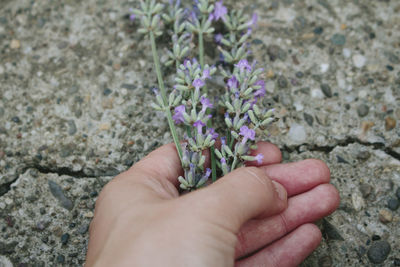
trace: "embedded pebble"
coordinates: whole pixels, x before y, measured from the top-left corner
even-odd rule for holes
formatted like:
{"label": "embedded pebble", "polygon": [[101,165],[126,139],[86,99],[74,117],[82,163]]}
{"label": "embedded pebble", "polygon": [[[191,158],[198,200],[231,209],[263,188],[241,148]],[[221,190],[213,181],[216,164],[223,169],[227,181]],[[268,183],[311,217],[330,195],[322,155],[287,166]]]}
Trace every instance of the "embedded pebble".
{"label": "embedded pebble", "polygon": [[361,184],[359,188],[360,191],[363,197],[363,198],[367,198],[371,193],[373,188],[371,185],[367,184]]}
{"label": "embedded pebble", "polygon": [[370,158],[371,154],[369,151],[361,151],[357,153],[356,158],[360,160],[366,160]]}
{"label": "embedded pebble", "polygon": [[320,67],[320,71],[323,73],[327,72],[329,68],[329,64],[327,63],[323,64],[321,64]]}
{"label": "embedded pebble", "polygon": [[357,112],[360,118],[361,117],[366,117],[364,116],[368,115],[369,111],[369,106],[366,105],[366,104],[362,104],[357,107]]}
{"label": "embedded pebble", "polygon": [[287,88],[288,84],[288,82],[285,76],[282,75],[278,77],[278,87],[283,89],[286,88]]}
{"label": "embedded pebble", "polygon": [[359,54],[357,54],[352,57],[353,63],[357,68],[361,68],[365,65],[366,61],[366,58],[363,56]]}
{"label": "embedded pebble", "polygon": [[324,97],[324,95],[320,89],[313,89],[311,92],[311,97],[319,99],[323,99]]}
{"label": "embedded pebble", "polygon": [[351,196],[353,206],[356,211],[359,211],[365,207],[365,203],[362,197],[357,193],[353,193]]}
{"label": "embedded pebble", "polygon": [[68,128],[69,126],[68,133],[70,135],[74,135],[77,131],[76,125],[74,121],[75,120],[69,120],[68,123]]}
{"label": "embedded pebble", "polygon": [[340,34],[336,34],[338,33],[334,34],[331,38],[331,41],[333,45],[339,46],[343,46],[346,42],[346,37],[344,35]]}
{"label": "embedded pebble", "polygon": [[88,218],[92,218],[94,215],[95,214],[91,211],[87,212],[84,214],[84,217]]}
{"label": "embedded pebble", "polygon": [[343,56],[346,58],[349,58],[351,55],[351,50],[347,48],[344,48],[342,52],[343,52]]}
{"label": "embedded pebble", "polygon": [[312,116],[310,114],[304,113],[303,116],[304,116],[304,120],[306,121],[309,126],[313,126],[313,122],[314,120]]}
{"label": "embedded pebble", "polygon": [[62,207],[63,207],[68,210],[72,210],[73,206],[73,204],[71,200],[66,197],[61,187],[55,182],[51,180],[48,181],[49,188],[54,197],[58,199]]}
{"label": "embedded pebble", "polygon": [[376,264],[383,263],[387,258],[391,250],[391,246],[388,242],[384,240],[379,240],[381,241],[377,241],[373,242],[367,253],[368,258],[372,263]]}
{"label": "embedded pebble", "polygon": [[290,128],[289,133],[288,131],[288,136],[291,140],[295,142],[300,143],[304,142],[306,140],[307,136],[304,126],[294,123],[293,123]]}
{"label": "embedded pebble", "polygon": [[66,245],[68,243],[70,236],[68,233],[66,233],[62,235],[60,241],[61,239],[61,243],[64,245]]}
{"label": "embedded pebble", "polygon": [[19,49],[21,45],[19,40],[13,39],[10,43],[10,48],[13,49]]}
{"label": "embedded pebble", "polygon": [[395,128],[396,126],[396,120],[394,118],[390,117],[386,117],[385,120],[385,127],[386,131],[389,131]]}
{"label": "embedded pebble", "polygon": [[62,264],[65,262],[65,256],[61,254],[59,255],[58,255],[56,259],[57,261],[57,263]]}
{"label": "embedded pebble", "polygon": [[89,229],[89,225],[85,224],[81,226],[80,226],[77,231],[78,233],[83,235],[83,234],[87,233],[88,229]]}
{"label": "embedded pebble", "polygon": [[324,95],[329,98],[332,97],[332,93],[331,88],[328,84],[321,84],[321,86],[320,87]]}
{"label": "embedded pebble", "polygon": [[389,198],[388,204],[388,208],[393,211],[397,210],[400,204],[398,199],[396,198],[391,198],[390,200]]}
{"label": "embedded pebble", "polygon": [[385,224],[391,222],[393,219],[393,214],[389,211],[385,209],[384,210],[380,210],[379,213],[379,220],[383,223]]}

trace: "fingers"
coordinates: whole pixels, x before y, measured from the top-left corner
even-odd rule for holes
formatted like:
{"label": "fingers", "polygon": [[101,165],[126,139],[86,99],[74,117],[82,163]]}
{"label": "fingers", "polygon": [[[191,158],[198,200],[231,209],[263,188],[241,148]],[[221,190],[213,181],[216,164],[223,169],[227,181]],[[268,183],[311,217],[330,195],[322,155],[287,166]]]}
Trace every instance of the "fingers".
{"label": "fingers", "polygon": [[183,173],[180,161],[175,145],[173,143],[164,145],[157,149],[152,152],[129,169],[127,172],[128,175],[135,175],[136,172],[144,173],[152,177],[160,180],[165,179],[175,185],[178,185],[178,181],[177,178]]}
{"label": "fingers", "polygon": [[275,180],[281,184],[285,187],[287,191],[289,196],[291,196],[307,191],[316,186],[324,183],[328,183],[330,179],[330,173],[329,169],[325,163],[319,160],[315,159],[309,159],[298,162],[282,164],[275,164],[261,167],[271,179]]}
{"label": "fingers", "polygon": [[273,164],[280,163],[282,159],[282,154],[279,148],[271,143],[267,142],[258,142],[257,145],[257,149],[251,151],[251,156],[255,156],[258,154],[262,154],[264,157],[261,163],[256,162],[258,161],[247,162],[246,165],[249,166],[264,166],[269,164]]}
{"label": "fingers", "polygon": [[244,167],[236,170],[223,177],[213,184],[201,190],[199,190],[185,196],[187,201],[183,202],[197,212],[202,214],[203,218],[218,225],[223,225],[235,233],[238,231],[242,224],[252,218],[259,216],[268,216],[279,213],[287,207],[287,195],[285,189],[279,184],[268,178],[264,171],[254,167]]}
{"label": "fingers", "polygon": [[291,233],[270,245],[253,255],[240,261],[236,265],[237,267],[258,266],[263,266],[267,267],[269,266],[290,267],[299,265],[306,257],[314,251],[321,241],[321,232],[314,224],[306,224],[301,226]]}
{"label": "fingers", "polygon": [[278,215],[264,219],[252,220],[245,224],[240,230],[238,237],[238,243],[236,247],[236,254],[237,258],[250,254],[264,246],[280,238],[293,230],[303,224],[310,223],[328,215],[334,211],[338,206],[340,201],[338,192],[335,187],[329,184],[324,184],[316,187],[310,191],[290,198],[288,200],[288,207],[285,211]]}

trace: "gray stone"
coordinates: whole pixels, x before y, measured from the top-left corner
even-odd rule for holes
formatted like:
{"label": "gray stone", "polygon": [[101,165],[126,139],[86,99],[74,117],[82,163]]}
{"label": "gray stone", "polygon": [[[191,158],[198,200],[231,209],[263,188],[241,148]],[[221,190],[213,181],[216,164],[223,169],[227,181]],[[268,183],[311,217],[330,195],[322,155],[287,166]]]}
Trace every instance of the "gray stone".
{"label": "gray stone", "polygon": [[68,243],[70,236],[68,233],[66,233],[62,235],[60,240],[62,244],[62,245],[66,245]]}
{"label": "gray stone", "polygon": [[65,196],[64,192],[60,186],[55,182],[51,180],[48,181],[49,188],[54,197],[58,200],[61,206],[68,210],[72,210],[73,206],[73,202],[68,198]]}
{"label": "gray stone", "polygon": [[367,198],[371,193],[373,188],[371,185],[367,184],[361,184],[359,188],[360,191],[363,197],[363,198]]}
{"label": "gray stone", "polygon": [[290,128],[289,132],[288,133],[288,137],[294,142],[298,143],[302,143],[306,140],[307,136],[306,130],[305,130],[304,126],[300,125],[296,123],[293,123]]}
{"label": "gray stone", "polygon": [[320,87],[324,95],[329,98],[332,97],[332,93],[331,88],[328,84],[324,83],[323,82]]}
{"label": "gray stone", "polygon": [[304,119],[307,123],[309,126],[313,126],[313,122],[314,120],[312,116],[310,114],[304,113],[303,115]]}
{"label": "gray stone", "polygon": [[339,46],[343,46],[346,42],[346,37],[344,35],[340,34],[336,34],[338,33],[334,34],[331,38],[331,41],[333,45]]}
{"label": "gray stone", "polygon": [[287,88],[288,84],[288,82],[285,76],[282,75],[278,77],[277,84],[278,82],[278,87],[282,89]]}
{"label": "gray stone", "polygon": [[358,152],[356,156],[357,159],[362,160],[366,160],[370,158],[371,154],[369,151],[364,150],[359,152]]}
{"label": "gray stone", "polygon": [[4,108],[0,107],[0,118],[3,117],[3,116],[5,112],[4,113]]}
{"label": "gray stone", "polygon": [[74,135],[77,131],[76,125],[74,121],[75,120],[69,120],[68,123],[68,128],[69,126],[68,133],[70,135]]}
{"label": "gray stone", "polygon": [[384,240],[380,240],[380,241],[373,242],[367,253],[368,258],[372,263],[376,264],[383,263],[387,258],[391,250],[391,246],[388,242]]}
{"label": "gray stone", "polygon": [[267,52],[271,61],[275,61],[278,58],[283,61],[285,61],[287,57],[287,53],[278,46],[276,45],[271,45],[267,47]]}
{"label": "gray stone", "polygon": [[78,233],[84,235],[82,234],[86,234],[89,228],[89,225],[87,224],[83,224],[85,225],[80,226],[77,231]]}
{"label": "gray stone", "polygon": [[57,263],[62,264],[65,262],[65,256],[61,254],[59,255],[58,255],[56,259]]}
{"label": "gray stone", "polygon": [[130,90],[134,90],[138,87],[136,85],[132,84],[123,84],[122,83],[121,88],[124,88]]}
{"label": "gray stone", "polygon": [[396,194],[397,197],[400,201],[400,186],[398,189],[397,187]]}
{"label": "gray stone", "polygon": [[399,205],[399,200],[396,198],[392,198],[388,200],[388,204],[387,205],[390,210],[394,211],[398,209]]}
{"label": "gray stone", "polygon": [[366,104],[362,104],[357,107],[357,112],[359,116],[360,117],[364,117],[368,115],[369,111],[369,106],[366,105]]}
{"label": "gray stone", "polygon": [[386,54],[389,61],[394,64],[399,64],[400,62],[400,60],[399,55],[398,57],[395,53],[391,52],[387,52]]}
{"label": "gray stone", "polygon": [[344,240],[335,226],[325,219],[323,219],[323,228],[322,233],[327,237],[332,240],[339,240],[343,241]]}

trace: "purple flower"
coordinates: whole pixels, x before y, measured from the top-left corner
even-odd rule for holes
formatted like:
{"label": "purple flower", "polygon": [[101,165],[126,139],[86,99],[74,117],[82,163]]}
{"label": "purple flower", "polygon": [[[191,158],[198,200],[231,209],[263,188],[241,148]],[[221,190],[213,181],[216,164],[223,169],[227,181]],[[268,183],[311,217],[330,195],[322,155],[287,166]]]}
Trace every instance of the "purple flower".
{"label": "purple flower", "polygon": [[229,79],[228,80],[227,85],[230,90],[235,89],[237,89],[239,85],[239,83],[235,76],[234,75]]}
{"label": "purple flower", "polygon": [[258,164],[261,164],[264,157],[263,154],[258,154],[255,156],[255,160],[257,160]]}
{"label": "purple flower", "polygon": [[136,16],[135,14],[131,14],[129,17],[129,20],[133,22],[135,20]]}
{"label": "purple flower", "polygon": [[185,105],[182,105],[175,107],[174,112],[175,110],[175,113],[173,117],[174,122],[177,124],[183,123],[184,122],[184,118],[183,115],[185,112]]}
{"label": "purple flower", "polygon": [[226,159],[225,158],[221,158],[220,162],[222,163],[220,164],[226,164]]}
{"label": "purple flower", "polygon": [[208,168],[207,167],[206,172],[204,176],[208,178],[210,176],[211,172],[212,172],[210,168]]}
{"label": "purple flower", "polygon": [[213,106],[209,99],[203,96],[200,99],[200,101],[202,105],[202,112],[205,112],[207,108],[212,108]]}
{"label": "purple flower", "polygon": [[253,140],[254,142],[255,138],[255,132],[254,130],[249,128],[246,126],[242,126],[240,129],[240,135],[243,136],[242,144],[246,143],[248,139]]}
{"label": "purple flower", "polygon": [[193,123],[193,126],[197,128],[197,132],[200,134],[202,134],[202,129],[205,125],[206,124],[201,121],[201,120],[197,120],[197,121]]}
{"label": "purple flower", "polygon": [[213,128],[208,128],[207,130],[207,134],[210,135],[212,135],[212,139],[214,139],[214,140],[218,138],[219,135],[215,131]]}
{"label": "purple flower", "polygon": [[192,84],[196,89],[203,87],[205,84],[204,80],[197,78],[199,79],[195,79]]}
{"label": "purple flower", "polygon": [[251,71],[252,69],[251,65],[250,65],[246,59],[243,59],[239,61],[237,65],[236,63],[235,66],[239,68],[241,72],[245,69],[248,71]]}
{"label": "purple flower", "polygon": [[250,34],[253,32],[251,31],[257,27],[258,16],[257,13],[254,12],[252,16],[252,18],[248,23],[249,28],[248,29],[247,33]]}
{"label": "purple flower", "polygon": [[221,142],[222,146],[226,145],[226,137],[221,137]]}
{"label": "purple flower", "polygon": [[218,44],[220,44],[223,37],[224,36],[220,33],[216,34],[214,36],[214,41]]}
{"label": "purple flower", "polygon": [[211,77],[210,74],[210,69],[208,68],[206,69],[204,69],[203,72],[201,79],[206,80],[204,79],[209,79]]}
{"label": "purple flower", "polygon": [[259,98],[264,97],[266,92],[265,89],[265,82],[262,80],[260,80],[255,83],[254,84],[258,86],[261,86],[261,88],[257,90],[254,94],[255,98]]}
{"label": "purple flower", "polygon": [[219,19],[224,17],[227,13],[227,8],[223,5],[223,1],[221,0],[220,1],[215,3],[214,13],[210,14],[209,20],[210,18],[216,21],[220,20]]}

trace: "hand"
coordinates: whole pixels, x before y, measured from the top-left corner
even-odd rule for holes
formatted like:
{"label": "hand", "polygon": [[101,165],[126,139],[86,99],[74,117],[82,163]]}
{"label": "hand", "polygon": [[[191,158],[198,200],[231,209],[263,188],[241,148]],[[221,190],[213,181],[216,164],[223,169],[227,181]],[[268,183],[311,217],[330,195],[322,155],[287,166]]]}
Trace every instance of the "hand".
{"label": "hand", "polygon": [[328,167],[320,160],[306,160],[296,163],[280,164],[281,154],[278,148],[270,143],[260,142],[254,154],[263,153],[264,161],[256,166],[240,168],[219,179],[216,183],[186,195],[179,196],[177,178],[182,172],[176,150],[172,144],[161,147],[107,184],[99,196],[96,204],[95,215],[90,227],[90,237],[86,265],[91,266],[234,266],[294,266],[299,264],[317,247],[321,239],[321,234],[318,228],[311,223],[333,212],[339,204],[339,196],[337,190],[329,183],[330,175]]}

